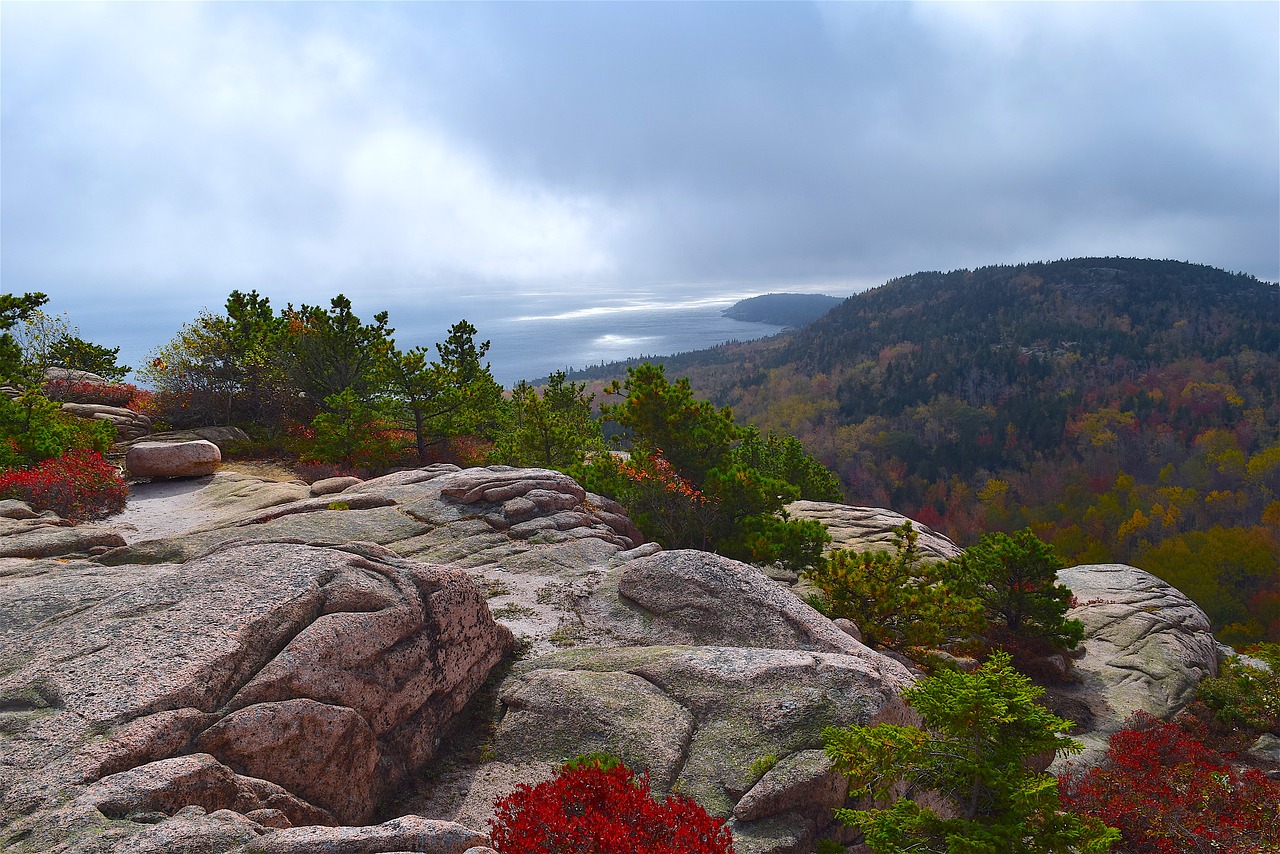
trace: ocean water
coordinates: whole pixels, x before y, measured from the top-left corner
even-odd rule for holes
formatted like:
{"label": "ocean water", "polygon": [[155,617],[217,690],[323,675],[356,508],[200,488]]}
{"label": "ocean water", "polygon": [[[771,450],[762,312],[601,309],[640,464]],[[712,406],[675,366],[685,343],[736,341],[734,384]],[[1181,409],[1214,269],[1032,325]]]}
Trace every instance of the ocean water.
{"label": "ocean water", "polygon": [[781,326],[732,320],[720,314],[731,302],[721,305],[673,305],[639,306],[617,311],[595,311],[587,309],[555,315],[508,318],[495,322],[490,355],[494,376],[505,386],[519,380],[541,378],[556,370],[580,368],[642,356],[661,356],[710,347],[732,340],[750,340],[781,332]]}
{"label": "ocean water", "polygon": [[[685,298],[633,296],[580,300],[576,306],[568,306],[561,295],[514,299],[505,302],[475,301],[454,306],[456,316],[441,327],[463,316],[478,328],[478,339],[491,341],[488,357],[495,379],[508,388],[520,379],[535,380],[557,370],[582,368],[642,356],[661,356],[710,347],[732,340],[750,340],[778,333],[783,327],[769,324],[742,322],[723,317],[721,311],[751,294],[732,294]],[[414,323],[411,318],[397,326],[396,339],[438,341],[444,334]]]}

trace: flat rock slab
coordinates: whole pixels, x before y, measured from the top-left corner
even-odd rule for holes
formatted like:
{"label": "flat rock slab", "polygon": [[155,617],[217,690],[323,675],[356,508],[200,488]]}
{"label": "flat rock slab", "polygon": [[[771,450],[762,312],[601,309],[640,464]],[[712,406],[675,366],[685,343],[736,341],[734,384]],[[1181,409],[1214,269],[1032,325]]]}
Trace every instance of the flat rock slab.
{"label": "flat rock slab", "polygon": [[125,539],[115,532],[87,527],[67,527],[49,524],[39,524],[37,520],[31,520],[32,527],[19,531],[10,532],[0,538],[0,557],[33,558],[46,558],[77,554],[88,554],[91,549],[117,548],[126,545]]}

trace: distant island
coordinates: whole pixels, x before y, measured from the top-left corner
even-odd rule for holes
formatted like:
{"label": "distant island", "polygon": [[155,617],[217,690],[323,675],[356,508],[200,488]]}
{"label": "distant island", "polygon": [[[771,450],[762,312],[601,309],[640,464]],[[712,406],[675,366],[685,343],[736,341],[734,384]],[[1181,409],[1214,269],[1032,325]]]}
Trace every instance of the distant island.
{"label": "distant island", "polygon": [[821,317],[845,300],[841,298],[822,294],[783,294],[762,295],[742,300],[722,312],[723,316],[739,321],[765,323],[794,328],[806,325]]}

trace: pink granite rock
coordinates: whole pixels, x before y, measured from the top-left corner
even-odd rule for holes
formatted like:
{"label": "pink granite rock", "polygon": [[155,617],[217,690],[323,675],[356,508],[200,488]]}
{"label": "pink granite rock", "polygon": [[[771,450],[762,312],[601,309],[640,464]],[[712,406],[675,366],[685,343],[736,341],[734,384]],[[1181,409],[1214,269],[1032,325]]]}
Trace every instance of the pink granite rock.
{"label": "pink granite rock", "polygon": [[126,467],[131,477],[194,477],[213,474],[221,460],[221,453],[217,445],[207,440],[185,442],[140,442],[130,447],[126,455]]}
{"label": "pink granite rock", "polygon": [[366,721],[352,709],[301,698],[281,702],[257,704],[231,714],[203,733],[196,742],[200,749],[216,755],[236,770],[248,776],[271,779],[306,800],[327,810],[345,824],[364,824],[372,814],[378,789],[375,776],[379,753],[376,740]]}

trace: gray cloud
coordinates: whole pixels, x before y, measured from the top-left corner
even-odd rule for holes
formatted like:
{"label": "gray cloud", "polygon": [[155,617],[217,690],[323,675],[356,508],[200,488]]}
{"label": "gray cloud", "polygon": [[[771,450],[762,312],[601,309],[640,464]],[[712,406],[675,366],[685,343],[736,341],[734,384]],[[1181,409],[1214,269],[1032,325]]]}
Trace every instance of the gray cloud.
{"label": "gray cloud", "polygon": [[0,58],[2,274],[5,291],[44,290],[88,332],[105,305],[139,301],[168,319],[219,305],[232,288],[258,288],[278,301],[317,301],[343,290],[374,309],[379,301],[451,306],[470,290],[491,293],[643,287],[676,289],[819,284],[836,292],[912,271],[1092,254],[1174,257],[1280,279],[1280,12],[1275,4],[763,4],[4,4]]}

